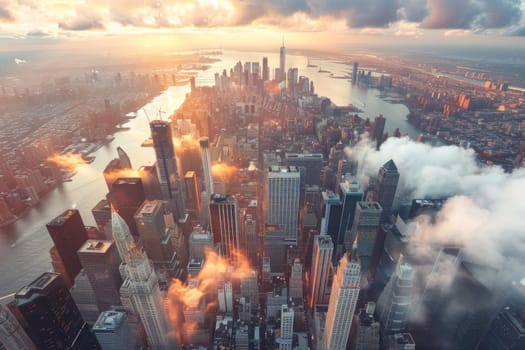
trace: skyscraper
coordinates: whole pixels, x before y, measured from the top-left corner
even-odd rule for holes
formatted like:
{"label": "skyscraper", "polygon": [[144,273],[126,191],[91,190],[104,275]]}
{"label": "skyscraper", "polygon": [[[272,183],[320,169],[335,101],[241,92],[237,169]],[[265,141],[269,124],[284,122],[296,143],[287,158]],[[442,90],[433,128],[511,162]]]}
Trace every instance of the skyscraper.
{"label": "skyscraper", "polygon": [[351,325],[355,310],[360,289],[360,265],[358,261],[350,260],[347,253],[341,259],[333,280],[332,288],[329,301],[324,333],[322,341],[324,350],[342,350],[346,349],[348,339]]}
{"label": "skyscraper", "polygon": [[[336,237],[334,237],[334,244],[337,248],[337,255],[341,254],[341,247],[344,243],[346,231],[351,229],[354,221],[356,207],[358,202],[363,200],[364,193],[355,179],[351,180],[348,179],[341,183],[340,182],[339,195],[341,202],[341,218],[339,226],[339,230]],[[333,258],[339,259],[339,255]]]}
{"label": "skyscraper", "polygon": [[281,305],[281,334],[277,341],[279,345],[279,350],[292,350],[293,332],[294,314],[294,310],[286,305]]}
{"label": "skyscraper", "polygon": [[359,257],[361,265],[361,272],[363,275],[368,271],[371,258],[373,254],[382,213],[382,209],[378,202],[369,202],[361,201],[357,203],[353,225],[351,230],[347,231],[344,241],[346,248],[349,250],[356,241],[357,245],[357,253]]}
{"label": "skyscraper", "polygon": [[380,114],[376,116],[374,123],[374,126],[371,137],[377,142],[377,148],[379,151],[379,148],[383,140],[383,137],[386,120],[383,116],[384,115]]}
{"label": "skyscraper", "polygon": [[241,279],[240,288],[241,296],[249,300],[253,308],[257,308],[259,305],[259,296],[258,279],[258,275],[256,270],[252,270],[247,277]]}
{"label": "skyscraper", "polygon": [[246,214],[244,218],[244,236],[246,244],[245,249],[241,246],[241,250],[245,250],[245,255],[250,259],[251,266],[258,266],[259,262],[258,254],[259,244],[259,238],[257,234],[257,223],[251,214]]}
{"label": "skyscraper", "polygon": [[120,167],[124,169],[132,169],[132,165],[129,157],[125,151],[119,146],[118,145],[117,150],[118,158],[120,163]]}
{"label": "skyscraper", "polygon": [[388,283],[378,301],[378,309],[379,319],[381,323],[382,334],[387,335],[401,332],[405,330],[408,314],[412,299],[412,284],[414,273],[412,266],[408,263],[403,261],[403,256],[401,256],[394,274]]}
{"label": "skyscraper", "polygon": [[284,38],[283,41],[281,48],[280,46],[280,63],[279,68],[281,76],[280,77],[279,83],[285,81],[286,69],[285,61],[286,59],[286,49],[284,45]]}
{"label": "skyscraper", "polygon": [[356,330],[355,350],[380,350],[380,324],[374,319],[375,303],[369,302],[366,306],[366,308],[361,309],[359,314],[355,316],[357,332]]}
{"label": "skyscraper", "polygon": [[333,251],[334,247],[330,236],[324,236],[316,235],[314,237],[312,262],[310,276],[310,283],[309,304],[312,311],[317,304],[326,304],[326,299],[328,287],[328,279],[330,271]]}
{"label": "skyscraper", "polygon": [[93,327],[92,330],[101,346],[103,350],[111,350],[134,349],[136,340],[129,325],[127,314],[121,311],[111,311],[102,312]]}
{"label": "skyscraper", "polygon": [[150,123],[153,144],[157,161],[156,164],[163,199],[168,202],[168,206],[175,220],[181,221],[185,221],[186,217],[184,201],[183,185],[178,172],[172,136],[171,124],[167,121],[155,120]]}
{"label": "skyscraper", "polygon": [[139,235],[137,226],[134,219],[134,215],[137,210],[145,200],[145,193],[143,187],[141,178],[132,178],[120,177],[114,181],[111,187],[111,190],[108,196],[109,201],[118,212],[121,217],[125,220],[135,240],[137,240]]}
{"label": "skyscraper", "polygon": [[169,230],[167,230],[164,218],[165,208],[164,202],[159,200],[152,201],[145,201],[136,212],[134,218],[136,222],[143,247],[149,259],[156,263],[170,262],[174,257],[174,250],[172,244]]}
{"label": "skyscraper", "polygon": [[262,62],[262,78],[263,82],[265,82],[269,80],[269,70],[268,59],[267,57],[263,57]]}
{"label": "skyscraper", "polygon": [[84,321],[68,289],[60,275],[54,273],[46,272],[15,294],[16,308],[20,317],[30,331],[32,339],[39,349],[101,349],[94,335],[90,333],[88,325]]}
{"label": "skyscraper", "polygon": [[295,259],[292,265],[291,270],[289,281],[289,298],[294,298],[303,299],[303,266],[299,259]]}
{"label": "skyscraper", "polygon": [[358,63],[356,62],[353,63],[352,80],[352,85],[356,85],[358,81]]}
{"label": "skyscraper", "polygon": [[11,294],[0,298],[0,349],[35,350],[37,349],[35,345],[26,332],[20,322],[16,318],[14,314],[16,308],[16,304],[14,294]]}
{"label": "skyscraper", "polygon": [[147,256],[140,248],[136,246],[129,230],[124,220],[114,211],[112,217],[114,238],[120,253],[125,254],[122,257],[124,272],[126,278],[121,288],[121,298],[126,298],[126,301],[122,300],[123,306],[129,300],[136,314],[138,314],[146,332],[148,344],[154,350],[165,349],[168,339],[168,322],[158,282],[158,278],[151,266]]}
{"label": "skyscraper", "polygon": [[219,304],[219,310],[226,313],[233,314],[233,292],[232,285],[231,281],[219,281],[217,288]]}
{"label": "skyscraper", "polygon": [[323,191],[322,194],[322,200],[321,204],[322,206],[321,213],[322,217],[321,221],[320,232],[321,235],[330,235],[333,237],[336,235],[333,233],[338,233],[341,216],[341,210],[342,208],[340,199],[338,195],[331,191]]}
{"label": "skyscraper", "polygon": [[205,186],[206,191],[208,196],[214,193],[213,182],[211,163],[211,158],[209,152],[209,141],[207,137],[202,137],[199,141],[201,149],[201,155],[203,170],[203,174]]}
{"label": "skyscraper", "polygon": [[314,185],[321,186],[321,174],[323,163],[323,155],[320,153],[306,153],[302,154],[298,153],[286,153],[285,156],[286,166],[293,166],[297,167],[300,171],[301,177],[301,187],[305,187],[307,185]]}
{"label": "skyscraper", "polygon": [[113,241],[93,240],[89,239],[78,251],[78,255],[86,274],[93,289],[99,310],[105,311],[109,309],[112,305],[116,306],[121,304],[119,292],[122,282],[119,270],[121,259],[115,244]]}
{"label": "skyscraper", "polygon": [[221,255],[230,258],[234,258],[233,254],[239,250],[240,244],[240,237],[239,216],[237,200],[235,196],[222,194],[212,194],[210,201],[210,213],[211,229],[214,239],[215,244],[220,243]]}
{"label": "skyscraper", "polygon": [[299,201],[300,199],[300,173],[298,168],[294,166],[285,167],[273,166],[266,171],[266,196],[265,200],[266,222],[269,225],[276,225],[286,239],[297,242],[298,230]]}
{"label": "skyscraper", "polygon": [[210,232],[205,230],[200,226],[193,227],[192,233],[190,234],[188,246],[189,246],[189,258],[190,260],[194,259],[200,261],[204,260],[206,256],[206,251],[213,249],[213,237]]}
{"label": "skyscraper", "polygon": [[196,173],[193,171],[189,171],[185,173],[184,179],[186,190],[186,204],[188,213],[195,217],[199,215],[201,208],[199,187],[198,185]]}
{"label": "skyscraper", "polygon": [[392,214],[394,200],[400,174],[393,160],[390,160],[382,166],[379,171],[377,181],[376,183],[375,196],[374,200],[378,201],[383,209],[381,220],[381,223],[388,223]]}
{"label": "skyscraper", "polygon": [[88,238],[84,224],[78,210],[73,209],[69,209],[54,219],[46,225],[48,231],[55,245],[58,254],[63,263],[64,272],[66,276],[64,280],[69,288],[82,267],[77,252]]}

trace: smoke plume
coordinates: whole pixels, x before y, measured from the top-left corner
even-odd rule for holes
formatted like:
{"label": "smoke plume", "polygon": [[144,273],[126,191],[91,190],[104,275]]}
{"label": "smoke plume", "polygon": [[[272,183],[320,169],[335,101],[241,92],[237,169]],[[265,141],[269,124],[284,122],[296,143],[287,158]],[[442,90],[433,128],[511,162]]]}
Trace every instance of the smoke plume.
{"label": "smoke plume", "polygon": [[79,167],[87,163],[86,162],[80,153],[67,153],[63,154],[55,154],[47,158],[47,160],[55,164],[59,167],[69,172],[73,172]]}
{"label": "smoke plume", "polygon": [[232,253],[235,264],[232,265],[227,259],[219,255],[214,251],[210,249],[206,251],[206,258],[203,266],[196,278],[198,282],[197,288],[193,288],[177,279],[173,280],[168,292],[168,312],[172,327],[180,344],[184,343],[182,332],[183,329],[193,329],[199,325],[185,321],[181,311],[186,307],[195,307],[203,298],[206,303],[206,311],[215,309],[217,305],[217,285],[219,281],[245,278],[250,276],[252,269],[248,260],[242,253],[235,251]]}

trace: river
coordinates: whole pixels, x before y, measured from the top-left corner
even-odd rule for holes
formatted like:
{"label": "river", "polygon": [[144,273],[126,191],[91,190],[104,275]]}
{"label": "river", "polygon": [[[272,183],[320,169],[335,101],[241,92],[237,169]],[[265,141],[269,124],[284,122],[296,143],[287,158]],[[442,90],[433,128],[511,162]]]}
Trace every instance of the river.
{"label": "river", "polygon": [[[144,148],[140,145],[149,135],[149,127],[145,113],[142,109],[137,112],[137,117],[124,125],[130,129],[116,133],[114,140],[91,154],[97,158],[93,163],[81,166],[71,182],[66,182],[42,197],[39,205],[33,208],[27,215],[8,227],[0,229],[0,295],[15,292],[43,272],[51,269],[49,252],[52,242],[44,225],[68,208],[78,208],[86,225],[95,225],[91,212],[92,207],[108,193],[102,172],[110,160],[117,157],[116,147],[120,146],[129,154],[134,168],[154,164],[154,154],[152,148]],[[300,55],[286,55],[286,67],[299,67],[299,74],[307,76],[314,81],[316,92],[320,95],[329,97],[335,104],[345,106],[351,103],[363,110],[362,116],[373,118],[380,113],[386,117],[385,131],[391,134],[396,128],[414,138],[418,135],[418,131],[405,120],[408,110],[406,105],[386,102],[380,99],[378,89],[366,89],[351,85],[347,80],[330,78],[329,73],[320,73],[318,67],[308,67],[308,57]],[[270,67],[275,67],[279,61],[279,53],[228,51],[217,57],[221,60],[211,64],[211,68],[198,74],[197,85],[212,85],[214,81],[214,73],[225,69],[229,70],[238,61],[261,61],[263,56],[268,57]],[[189,90],[189,85],[170,87],[143,108],[152,119],[160,109],[171,112],[180,106]],[[335,61],[311,58],[309,64],[315,64],[337,76],[349,75],[351,67]]]}

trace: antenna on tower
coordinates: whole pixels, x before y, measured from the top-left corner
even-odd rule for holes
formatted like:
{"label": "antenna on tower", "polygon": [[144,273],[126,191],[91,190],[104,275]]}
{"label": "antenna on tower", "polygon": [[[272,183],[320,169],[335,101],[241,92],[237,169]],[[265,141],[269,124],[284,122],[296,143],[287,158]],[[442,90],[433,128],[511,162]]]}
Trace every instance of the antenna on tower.
{"label": "antenna on tower", "polygon": [[159,108],[158,113],[159,119],[162,120],[162,114],[163,114],[167,113],[163,111],[162,108],[163,107]]}
{"label": "antenna on tower", "polygon": [[148,121],[148,123],[151,123],[151,121],[147,112],[145,108],[142,108],[143,111]]}

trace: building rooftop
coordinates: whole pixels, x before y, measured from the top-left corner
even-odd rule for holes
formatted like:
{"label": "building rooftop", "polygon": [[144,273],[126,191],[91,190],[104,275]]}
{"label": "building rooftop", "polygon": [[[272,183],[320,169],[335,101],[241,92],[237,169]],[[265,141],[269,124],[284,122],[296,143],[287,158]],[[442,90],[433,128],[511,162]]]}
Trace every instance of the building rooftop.
{"label": "building rooftop", "polygon": [[359,201],[357,205],[363,210],[382,210],[382,208],[379,203],[380,202],[373,201],[375,202],[367,201]]}
{"label": "building rooftop", "polygon": [[268,170],[269,173],[299,173],[299,171],[298,167],[294,166],[279,166],[275,165],[269,167]]}
{"label": "building rooftop", "polygon": [[108,251],[112,244],[114,244],[113,241],[88,239],[82,246],[78,251],[78,253],[102,254],[104,254]]}
{"label": "building rooftop", "polygon": [[75,209],[68,209],[60,215],[47,224],[47,226],[54,226],[59,227],[61,226],[74,215],[79,211]]}
{"label": "building rooftop", "polygon": [[127,184],[134,185],[138,184],[142,182],[140,177],[120,177],[113,183],[113,187],[115,185],[122,185]]}
{"label": "building rooftop", "polygon": [[163,204],[163,202],[159,200],[155,200],[151,201],[150,200],[146,200],[140,207],[135,215],[136,218],[146,217],[150,217],[152,216],[162,208]]}
{"label": "building rooftop", "polygon": [[33,291],[42,291],[61,275],[50,272],[45,272],[28,285],[24,287],[14,295],[18,296],[25,297]]}
{"label": "building rooftop", "polygon": [[112,331],[118,329],[121,325],[126,315],[125,312],[113,311],[103,311],[99,316],[92,329],[94,331]]}

